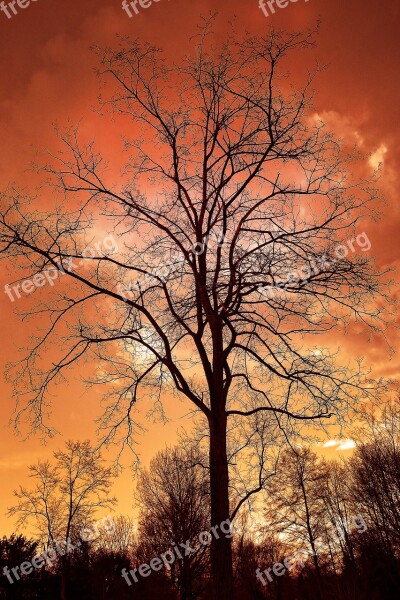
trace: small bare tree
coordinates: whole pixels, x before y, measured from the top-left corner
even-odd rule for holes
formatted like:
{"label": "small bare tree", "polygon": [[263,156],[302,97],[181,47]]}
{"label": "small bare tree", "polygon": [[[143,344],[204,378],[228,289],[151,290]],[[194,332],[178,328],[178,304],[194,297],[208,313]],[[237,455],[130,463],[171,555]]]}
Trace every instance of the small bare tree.
{"label": "small bare tree", "polygon": [[325,537],[329,550],[329,554],[333,571],[337,573],[337,561],[339,569],[343,566],[357,571],[356,559],[353,542],[350,529],[352,521],[355,515],[355,505],[350,501],[349,482],[349,464],[345,462],[331,461],[326,463],[326,477],[321,486],[321,496],[323,500],[325,509],[325,519],[327,524]]}
{"label": "small bare tree", "polygon": [[[114,475],[112,470],[106,467],[100,453],[92,448],[89,441],[81,442],[67,441],[65,451],[54,452],[55,461],[54,466],[47,461],[30,466],[30,477],[36,482],[32,490],[21,486],[14,494],[18,501],[15,506],[9,508],[8,515],[18,515],[18,526],[34,523],[37,528],[37,533],[44,546],[52,546],[55,553],[61,548],[60,564],[61,578],[61,600],[66,600],[67,596],[66,586],[70,551],[72,542],[79,544],[79,531],[86,526],[90,526],[99,508],[111,508],[117,501],[109,495]],[[84,538],[88,537],[86,531]]]}
{"label": "small bare tree", "polygon": [[324,599],[321,573],[319,539],[324,534],[325,516],[325,510],[321,490],[327,478],[327,467],[322,461],[318,461],[317,457],[308,447],[294,450],[288,450],[283,453],[280,463],[276,479],[272,479],[268,486],[269,498],[265,515],[271,524],[275,532],[285,534],[285,539],[294,545],[301,544],[300,549],[308,551],[315,569],[320,600]]}
{"label": "small bare tree", "polygon": [[192,550],[189,554],[182,552],[182,558],[177,559],[171,567],[172,576],[179,593],[180,600],[187,600],[198,598],[204,590],[209,562],[207,546],[200,546],[197,540],[199,533],[208,530],[210,519],[210,503],[208,470],[205,466],[207,461],[199,449],[174,447],[159,452],[151,462],[149,470],[142,470],[138,480],[137,493],[140,508],[139,531],[139,541],[152,556],[157,556],[174,546],[178,547],[182,543],[190,542]]}
{"label": "small bare tree", "polygon": [[101,536],[99,536],[94,544],[96,548],[107,552],[124,555],[131,555],[137,543],[136,536],[136,530],[134,522],[132,518],[126,515],[118,515],[113,517],[113,522],[114,526],[103,532]]}
{"label": "small bare tree", "polygon": [[[43,409],[49,387],[75,362],[85,357],[102,361],[101,381],[112,391],[100,427],[107,430],[105,440],[130,444],[141,423],[133,417],[137,401],[146,399],[162,411],[161,398],[166,391],[185,397],[206,420],[209,430],[211,525],[220,524],[236,512],[229,499],[228,433],[230,420],[271,412],[281,430],[292,430],[295,423],[321,423],[335,415],[343,416],[357,401],[363,379],[360,368],[347,368],[330,352],[302,342],[355,320],[376,328],[380,316],[373,303],[379,292],[378,278],[365,255],[337,256],[336,245],[354,236],[360,216],[375,196],[374,188],[349,179],[339,145],[319,120],[311,117],[311,77],[300,90],[291,88],[284,65],[288,55],[312,45],[311,35],[272,33],[267,37],[232,38],[214,48],[208,25],[201,30],[194,55],[178,66],[165,64],[156,48],[123,39],[117,50],[100,51],[101,74],[113,88],[104,106],[114,110],[117,120],[126,119],[126,148],[132,152],[120,181],[108,182],[104,160],[91,143],[81,144],[75,129],[62,136],[65,147],[44,170],[53,175],[62,198],[53,214],[30,211],[27,204],[36,202],[10,189],[1,199],[0,234],[1,252],[36,275],[49,268],[65,269],[69,286],[58,283],[60,294],[39,308],[41,314],[48,310],[53,318],[48,333],[40,337],[21,368],[29,375],[26,389],[19,378],[19,391],[25,401],[18,410],[18,418],[31,408],[34,427],[44,428]],[[213,599],[225,600],[233,598],[231,539],[213,539],[211,550]],[[97,229],[103,231],[108,218],[119,245],[118,253],[81,253]],[[48,372],[38,358],[52,339],[68,331],[65,344],[58,344]]]}

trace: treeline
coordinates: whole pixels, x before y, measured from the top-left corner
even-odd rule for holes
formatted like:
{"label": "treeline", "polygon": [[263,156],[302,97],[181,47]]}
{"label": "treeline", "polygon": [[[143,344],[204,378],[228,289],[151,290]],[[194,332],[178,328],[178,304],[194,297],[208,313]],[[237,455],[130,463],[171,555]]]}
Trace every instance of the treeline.
{"label": "treeline", "polygon": [[[53,599],[81,600],[124,599],[202,600],[210,597],[208,544],[198,544],[199,534],[210,530],[209,492],[207,462],[199,446],[170,448],[158,453],[147,470],[142,470],[138,480],[135,499],[141,510],[138,525],[126,516],[113,517],[112,527],[99,522],[89,539],[82,539],[82,531],[90,530],[93,483],[98,482],[96,496],[98,506],[105,507],[114,501],[108,497],[109,472],[96,457],[97,465],[87,466],[87,485],[91,480],[91,490],[70,518],[68,533],[63,523],[68,516],[57,494],[76,502],[76,490],[82,494],[84,478],[81,471],[75,490],[65,483],[66,472],[76,462],[82,470],[82,453],[90,463],[88,445],[71,443],[65,453],[57,453],[55,467],[37,465],[33,473],[36,483],[45,481],[43,487],[36,485],[35,494],[25,489],[17,492],[18,504],[9,512],[20,515],[21,523],[34,516],[40,533],[36,542],[17,534],[0,540],[0,599]],[[358,435],[359,443],[349,458],[341,461],[330,461],[323,459],[306,446],[294,445],[281,450],[275,476],[268,479],[256,510],[240,513],[234,522],[233,535],[235,594],[236,600],[396,600],[400,591],[400,423],[397,404],[388,404],[377,420],[372,412],[366,415]],[[19,569],[19,579],[12,573],[8,578],[3,569],[32,562],[45,546],[67,534],[74,548],[24,575]],[[140,569],[141,565],[160,564],[152,561],[173,547],[182,549],[168,567]],[[44,518],[40,515],[44,490],[48,490],[50,481],[55,485],[45,498],[49,514]],[[188,541],[191,551],[186,556],[183,549]],[[35,504],[34,511],[28,508],[29,502]]]}

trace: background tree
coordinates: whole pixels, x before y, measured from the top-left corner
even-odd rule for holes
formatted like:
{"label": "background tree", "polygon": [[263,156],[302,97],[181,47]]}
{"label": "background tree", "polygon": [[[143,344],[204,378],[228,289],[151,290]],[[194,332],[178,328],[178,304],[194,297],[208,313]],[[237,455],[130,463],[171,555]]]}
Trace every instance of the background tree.
{"label": "background tree", "polygon": [[[376,328],[380,314],[373,303],[379,292],[378,278],[365,255],[349,254],[338,261],[336,245],[353,238],[361,214],[376,196],[370,185],[349,178],[339,144],[317,119],[310,119],[312,91],[309,75],[297,89],[287,79],[286,57],[312,45],[312,34],[281,34],[273,31],[266,37],[231,38],[214,46],[209,24],[200,31],[194,54],[180,65],[165,65],[157,48],[124,39],[116,50],[99,50],[101,75],[105,77],[107,98],[104,104],[125,120],[126,149],[133,152],[119,181],[110,182],[104,160],[91,143],[79,142],[76,129],[63,134],[64,150],[56,154],[44,171],[54,176],[61,197],[53,214],[29,208],[36,201],[12,189],[1,197],[0,252],[33,275],[48,268],[65,269],[64,283],[41,311],[50,311],[51,327],[20,365],[27,376],[27,388],[19,376],[18,389],[24,400],[18,418],[31,410],[33,426],[43,428],[42,410],[49,389],[74,362],[85,357],[104,362],[102,383],[115,384],[100,426],[107,429],[105,441],[129,443],[141,427],[134,419],[135,402],[146,399],[160,408],[162,395],[168,391],[186,397],[208,422],[209,436],[211,524],[219,524],[236,512],[229,499],[228,434],[231,418],[249,418],[257,412],[272,412],[284,431],[311,420],[320,423],[335,414],[343,417],[356,401],[363,378],[358,368],[347,369],[326,349],[312,350],[303,340],[355,320]],[[230,538],[213,539],[211,547],[213,599],[225,600],[233,598],[232,548]],[[93,252],[78,270],[75,262],[98,230],[104,230],[106,217],[118,241],[119,253]],[[41,358],[53,337],[58,343],[45,374]],[[58,340],[67,331],[65,344]]]}
{"label": "background tree", "polygon": [[5,566],[10,570],[14,567],[21,564],[26,561],[31,561],[35,554],[38,546],[38,541],[27,539],[26,536],[13,534],[11,536],[0,539],[0,598],[7,598],[7,600],[18,600],[27,597],[33,597],[32,593],[35,588],[35,583],[37,586],[38,575],[29,576],[23,575],[20,571],[18,575],[20,579],[17,581],[15,576],[12,572],[10,575],[14,583],[10,583],[3,570]]}
{"label": "background tree", "polygon": [[359,443],[350,461],[349,482],[351,497],[353,503],[369,524],[369,536],[374,536],[375,544],[395,562],[400,558],[400,421],[399,402],[398,398],[388,398],[383,401],[381,399],[366,407],[362,415],[362,422],[355,433]]}
{"label": "background tree", "polygon": [[[99,451],[92,448],[89,441],[79,442],[67,441],[65,451],[58,450],[54,454],[55,461],[53,465],[48,461],[30,466],[30,476],[35,482],[34,488],[29,489],[22,486],[13,493],[18,501],[8,512],[10,516],[18,515],[17,525],[24,526],[32,522],[36,527],[42,546],[51,546],[57,553],[60,546],[64,553],[60,558],[61,584],[61,600],[66,600],[67,596],[66,588],[70,553],[70,543],[81,545],[79,532],[85,527],[92,525],[99,508],[111,508],[117,500],[109,496],[114,474],[111,468],[106,467]],[[92,531],[90,538],[99,533]],[[84,542],[88,536],[86,530]]]}
{"label": "background tree", "polygon": [[351,534],[351,528],[353,519],[357,516],[358,507],[352,502],[349,487],[349,463],[332,461],[325,464],[326,474],[321,483],[320,493],[326,513],[325,514],[325,530],[323,534],[323,538],[329,550],[329,556],[332,568],[335,572],[339,571],[344,567],[350,568],[356,571],[357,569],[355,551]]}
{"label": "background tree", "polygon": [[140,507],[139,530],[139,540],[144,552],[152,556],[158,556],[175,545],[179,548],[179,544],[190,540],[193,544],[194,552],[175,561],[171,568],[171,575],[178,590],[180,600],[188,600],[199,597],[206,586],[207,580],[206,575],[209,563],[207,546],[198,545],[198,534],[209,529],[210,517],[210,505],[208,472],[205,468],[206,458],[196,449],[182,449],[177,446],[158,453],[152,461],[149,470],[142,470],[137,484],[137,495]]}
{"label": "background tree", "polygon": [[391,448],[385,440],[359,446],[351,460],[351,491],[354,503],[358,506],[359,510],[373,526],[376,545],[395,561],[399,556],[400,542],[400,513],[399,509],[400,491],[400,452]]}
{"label": "background tree", "polygon": [[308,552],[314,566],[319,590],[320,598],[324,598],[320,559],[322,537],[324,533],[325,511],[321,493],[321,489],[326,478],[326,467],[309,448],[305,447],[286,451],[282,456],[277,477],[270,482],[268,486],[269,501],[264,515],[270,520],[270,525],[279,533],[284,533],[288,542]]}
{"label": "background tree", "polygon": [[134,549],[137,542],[136,535],[136,528],[133,519],[126,515],[113,516],[113,527],[101,533],[103,534],[93,541],[95,547],[105,551],[129,555]]}

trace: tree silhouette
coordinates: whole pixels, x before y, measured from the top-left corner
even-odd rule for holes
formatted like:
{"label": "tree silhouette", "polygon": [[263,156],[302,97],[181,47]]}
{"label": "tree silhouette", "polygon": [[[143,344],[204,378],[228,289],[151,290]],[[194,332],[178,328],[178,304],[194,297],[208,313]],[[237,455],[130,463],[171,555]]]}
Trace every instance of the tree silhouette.
{"label": "tree silhouette", "polygon": [[114,475],[111,469],[106,467],[99,451],[94,450],[89,441],[77,442],[67,441],[65,451],[54,452],[55,464],[51,465],[49,461],[43,462],[30,466],[30,475],[35,484],[32,490],[21,486],[14,494],[18,502],[8,510],[9,515],[18,515],[18,526],[24,526],[28,523],[35,523],[43,547],[52,546],[54,558],[49,557],[51,563],[59,560],[61,575],[61,600],[67,600],[67,580],[70,555],[74,547],[81,546],[80,531],[83,531],[82,540],[87,541],[100,533],[89,529],[99,508],[110,508],[117,501],[109,495]]}
{"label": "tree silhouette", "polygon": [[32,587],[32,577],[24,575],[21,571],[17,572],[18,578],[12,573],[7,578],[6,569],[9,573],[11,568],[16,567],[27,561],[31,561],[36,552],[39,542],[28,539],[22,535],[17,535],[13,534],[9,537],[3,537],[0,541],[0,598],[6,598],[12,600],[18,600],[27,595]]}
{"label": "tree silhouette", "polygon": [[288,540],[293,544],[301,542],[300,550],[304,550],[303,563],[310,556],[316,572],[320,598],[323,598],[320,562],[319,556],[320,552],[321,538],[324,532],[324,519],[325,509],[322,499],[321,491],[327,475],[325,466],[309,448],[286,451],[282,457],[278,477],[269,484],[268,489],[270,499],[266,513],[272,521],[275,531],[285,534]]}
{"label": "tree silhouette", "polygon": [[326,525],[323,537],[329,550],[329,555],[333,571],[338,571],[345,566],[357,571],[355,552],[350,530],[353,518],[358,514],[358,507],[351,500],[349,473],[349,465],[343,462],[332,461],[325,464],[325,476],[322,481],[320,492],[325,510],[325,521]]}
{"label": "tree silhouette", "polygon": [[94,540],[93,545],[103,551],[110,553],[119,553],[122,555],[127,555],[132,552],[136,544],[135,526],[132,518],[125,515],[120,515],[116,516],[113,516],[113,527],[105,531],[102,531],[102,535],[97,538],[97,540]]}
{"label": "tree silhouette", "polygon": [[209,487],[208,472],[203,465],[206,461],[199,450],[175,447],[158,453],[152,461],[149,470],[142,470],[138,481],[137,492],[140,507],[139,530],[140,542],[150,557],[158,556],[175,545],[179,548],[179,544],[189,541],[193,551],[188,555],[184,552],[182,558],[178,558],[171,567],[171,575],[179,591],[179,600],[189,600],[198,598],[206,586],[209,561],[207,546],[200,546],[197,540],[199,533],[208,530],[210,518]]}
{"label": "tree silhouette", "polygon": [[[145,399],[162,411],[161,399],[166,392],[186,397],[207,422],[209,433],[211,524],[216,525],[230,518],[236,507],[230,506],[227,438],[231,420],[271,412],[282,430],[291,431],[296,423],[321,422],[336,414],[342,416],[357,402],[363,377],[361,369],[344,367],[329,350],[311,348],[304,340],[355,320],[376,328],[380,318],[373,301],[379,293],[378,277],[366,256],[337,251],[337,245],[355,236],[360,216],[376,195],[368,182],[356,182],[346,174],[347,163],[339,145],[319,120],[311,117],[312,77],[296,90],[287,79],[287,57],[312,45],[312,34],[283,34],[272,31],[267,37],[234,38],[214,46],[209,23],[200,30],[193,55],[180,66],[166,64],[156,48],[123,38],[118,49],[100,50],[100,74],[105,77],[107,98],[102,104],[125,122],[126,148],[130,153],[120,180],[111,183],[104,160],[91,143],[80,142],[76,128],[61,135],[65,146],[43,170],[53,176],[60,194],[54,214],[29,209],[35,200],[11,189],[1,197],[0,251],[34,275],[50,268],[66,271],[51,299],[40,307],[41,314],[50,311],[51,325],[20,365],[27,378],[17,374],[20,403],[17,421],[30,411],[33,427],[50,431],[42,416],[49,389],[80,359],[94,359],[103,363],[99,381],[107,385],[108,405],[99,424],[107,440],[129,445],[141,426],[134,417],[136,402]],[[211,543],[213,599],[226,600],[233,597],[231,540],[221,536]],[[81,253],[91,239],[109,225],[118,241],[118,252]],[[42,356],[53,338],[57,342],[48,370],[44,370]]]}

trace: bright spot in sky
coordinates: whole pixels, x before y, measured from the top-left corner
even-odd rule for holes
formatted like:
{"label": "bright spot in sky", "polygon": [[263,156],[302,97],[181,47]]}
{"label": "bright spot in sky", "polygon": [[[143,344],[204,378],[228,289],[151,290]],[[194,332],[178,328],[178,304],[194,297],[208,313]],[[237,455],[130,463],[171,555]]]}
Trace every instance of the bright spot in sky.
{"label": "bright spot in sky", "polygon": [[352,449],[356,447],[356,443],[353,441],[355,440],[347,439],[340,443],[340,444],[337,448],[338,451],[340,451]]}
{"label": "bright spot in sky", "polygon": [[337,446],[340,442],[336,440],[330,440],[326,442],[323,445],[324,448],[328,448]]}
{"label": "bright spot in sky", "polygon": [[349,450],[355,448],[357,444],[353,441],[355,440],[348,439],[344,439],[346,440],[329,440],[323,444],[324,449],[325,448],[332,448],[336,447],[336,450],[339,451]]}
{"label": "bright spot in sky", "polygon": [[369,160],[369,164],[373,169],[377,169],[381,165],[383,166],[386,153],[388,152],[388,149],[385,144],[381,144],[377,150],[370,156]]}

